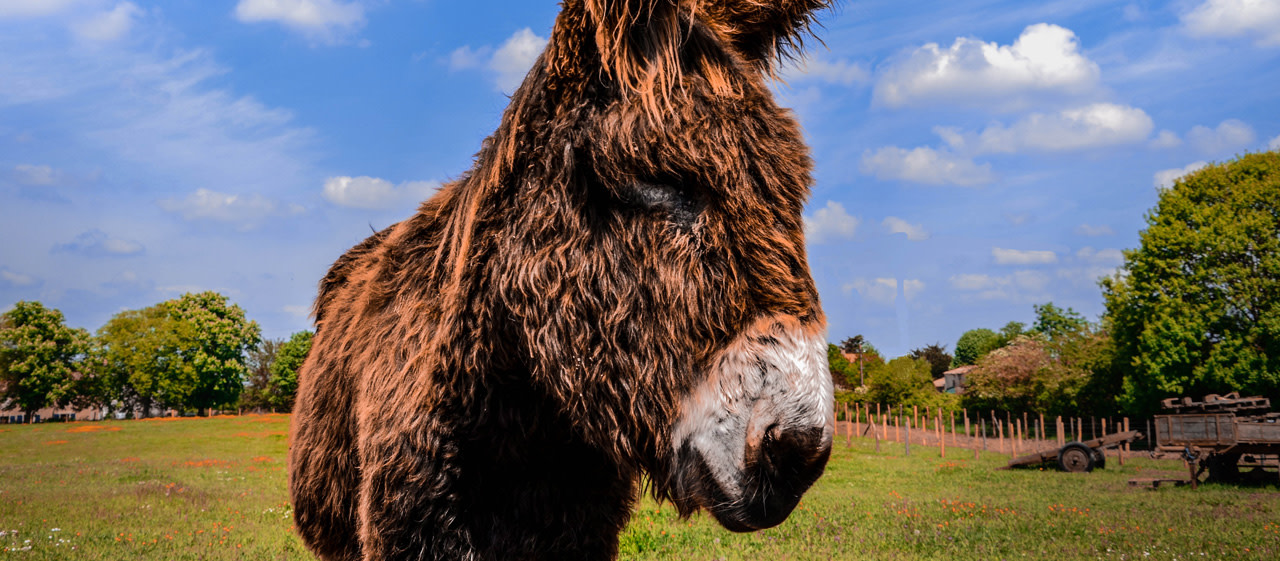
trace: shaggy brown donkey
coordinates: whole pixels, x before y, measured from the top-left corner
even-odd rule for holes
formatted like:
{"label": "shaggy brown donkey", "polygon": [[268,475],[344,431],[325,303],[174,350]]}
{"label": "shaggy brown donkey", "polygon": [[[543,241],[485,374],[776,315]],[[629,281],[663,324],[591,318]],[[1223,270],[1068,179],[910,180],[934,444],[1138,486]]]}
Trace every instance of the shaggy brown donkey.
{"label": "shaggy brown donkey", "polygon": [[411,217],[372,236],[340,258],[320,284],[314,346],[301,372],[290,454],[291,490],[297,529],[311,549],[325,559],[611,559],[645,473],[655,497],[673,502],[685,515],[704,507],[731,531],[749,531],[780,524],[824,469],[832,439],[832,390],[826,364],[825,322],[806,261],[801,212],[809,188],[811,163],[794,118],[773,101],[765,81],[826,0],[565,0],[548,44],[466,176],[442,188]]}

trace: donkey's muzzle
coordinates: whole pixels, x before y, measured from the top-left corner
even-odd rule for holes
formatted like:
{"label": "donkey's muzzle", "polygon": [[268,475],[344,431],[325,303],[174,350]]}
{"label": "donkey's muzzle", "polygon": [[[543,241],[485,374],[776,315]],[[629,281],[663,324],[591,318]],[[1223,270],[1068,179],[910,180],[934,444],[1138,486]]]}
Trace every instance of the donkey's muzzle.
{"label": "donkey's muzzle", "polygon": [[746,469],[741,473],[737,500],[715,501],[709,509],[721,524],[731,531],[743,532],[770,528],[783,522],[798,504],[803,494],[822,474],[830,454],[831,440],[824,437],[822,429],[782,430],[775,426],[769,429],[760,443],[745,451]]}
{"label": "donkey's muzzle", "polygon": [[827,362],[827,345],[819,326],[806,325],[790,316],[763,318],[739,335],[715,360],[707,378],[682,403],[682,411],[672,430],[677,453],[678,495],[711,512],[726,529],[742,532],[772,527],[782,522],[797,505],[802,495],[820,476],[829,457],[834,430],[832,388]]}

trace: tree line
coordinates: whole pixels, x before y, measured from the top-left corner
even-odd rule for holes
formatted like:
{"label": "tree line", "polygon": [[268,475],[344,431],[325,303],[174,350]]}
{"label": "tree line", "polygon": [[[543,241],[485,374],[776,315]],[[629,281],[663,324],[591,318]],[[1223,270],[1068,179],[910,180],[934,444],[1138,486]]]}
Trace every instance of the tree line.
{"label": "tree line", "polygon": [[[1157,204],[1147,215],[1138,248],[1124,251],[1124,262],[1117,272],[1099,281],[1106,312],[1094,323],[1073,310],[1048,303],[1036,306],[1033,326],[1012,321],[998,330],[979,328],[964,332],[955,343],[953,356],[937,343],[886,362],[860,335],[828,349],[833,379],[850,390],[839,393],[840,399],[947,408],[963,407],[1061,415],[1152,415],[1164,398],[1236,392],[1267,397],[1280,404],[1280,150],[1244,156],[1194,172],[1160,193]],[[947,369],[970,365],[963,395],[939,394],[931,383]],[[844,358],[844,352],[858,357],[861,369]]]}
{"label": "tree line", "polygon": [[29,423],[37,410],[47,407],[103,408],[107,414],[146,417],[157,411],[193,412],[203,415],[214,409],[237,408],[291,410],[297,384],[297,371],[310,348],[311,331],[295,332],[288,340],[262,340],[260,325],[246,317],[243,309],[218,292],[189,293],[142,309],[118,312],[94,334],[67,326],[62,312],[34,301],[22,301],[0,316],[0,401],[8,408],[20,409]]}

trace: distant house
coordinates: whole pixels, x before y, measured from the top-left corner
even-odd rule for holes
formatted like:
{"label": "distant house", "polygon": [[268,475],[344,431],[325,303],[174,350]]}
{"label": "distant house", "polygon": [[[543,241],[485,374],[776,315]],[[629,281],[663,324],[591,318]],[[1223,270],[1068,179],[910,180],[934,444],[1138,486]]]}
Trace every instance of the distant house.
{"label": "distant house", "polygon": [[9,403],[0,403],[0,418],[0,424],[21,424],[29,422],[72,421],[98,421],[104,418],[102,410],[97,408],[84,409],[47,407],[37,410],[31,419],[27,419],[24,412],[20,409],[13,409]]}
{"label": "distant house", "polygon": [[940,392],[958,394],[963,394],[966,383],[966,375],[977,367],[974,365],[966,365],[944,372],[942,377],[934,382],[935,386]]}

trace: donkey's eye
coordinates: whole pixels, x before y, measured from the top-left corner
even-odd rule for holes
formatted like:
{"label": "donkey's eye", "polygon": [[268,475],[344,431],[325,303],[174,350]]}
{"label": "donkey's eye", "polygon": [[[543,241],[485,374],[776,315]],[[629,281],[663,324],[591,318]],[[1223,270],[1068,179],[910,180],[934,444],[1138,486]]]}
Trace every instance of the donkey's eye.
{"label": "donkey's eye", "polygon": [[659,183],[638,182],[631,185],[627,191],[624,200],[627,205],[644,211],[660,213],[669,221],[683,228],[691,228],[701,210],[702,205],[675,186]]}

